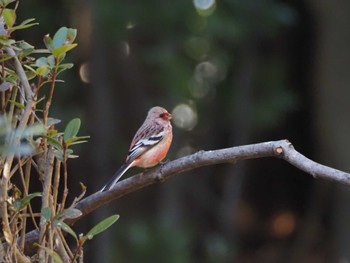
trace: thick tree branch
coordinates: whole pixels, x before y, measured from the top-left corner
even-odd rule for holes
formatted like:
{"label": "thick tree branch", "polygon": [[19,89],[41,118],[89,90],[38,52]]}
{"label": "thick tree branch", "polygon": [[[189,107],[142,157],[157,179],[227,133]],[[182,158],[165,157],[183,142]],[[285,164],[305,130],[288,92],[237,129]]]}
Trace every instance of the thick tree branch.
{"label": "thick tree branch", "polygon": [[[162,182],[177,174],[192,170],[200,167],[223,163],[235,163],[239,161],[267,157],[278,157],[288,162],[301,170],[314,176],[350,185],[350,174],[317,163],[307,158],[295,150],[292,144],[287,140],[282,140],[278,141],[274,141],[235,147],[217,150],[207,151],[201,151],[161,165],[154,169],[131,177],[121,181],[112,189],[106,192],[97,192],[83,199],[74,206],[82,212],[82,217],[68,220],[66,222],[71,225],[98,208],[108,203],[125,195],[136,191],[147,186],[158,182]],[[38,234],[35,230],[27,234],[26,247],[29,248],[32,243],[38,240]]]}

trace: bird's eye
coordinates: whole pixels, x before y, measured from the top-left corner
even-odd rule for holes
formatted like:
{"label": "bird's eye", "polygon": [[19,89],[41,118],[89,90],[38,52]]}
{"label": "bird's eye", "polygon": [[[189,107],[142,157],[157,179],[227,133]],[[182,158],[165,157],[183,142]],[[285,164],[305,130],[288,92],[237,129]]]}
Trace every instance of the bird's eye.
{"label": "bird's eye", "polygon": [[159,116],[160,118],[164,118],[165,117],[165,113],[161,113]]}

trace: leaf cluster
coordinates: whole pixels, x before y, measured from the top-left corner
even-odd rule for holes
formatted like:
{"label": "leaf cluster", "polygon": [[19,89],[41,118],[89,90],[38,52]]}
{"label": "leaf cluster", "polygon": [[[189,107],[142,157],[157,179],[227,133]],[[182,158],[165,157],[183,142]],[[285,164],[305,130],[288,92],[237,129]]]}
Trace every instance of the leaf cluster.
{"label": "leaf cluster", "polygon": [[[39,24],[32,18],[17,22],[17,14],[20,1],[8,0],[0,0],[0,154],[0,174],[1,178],[0,189],[0,216],[3,220],[2,227],[3,242],[0,246],[0,262],[82,262],[83,256],[83,247],[85,242],[110,226],[119,218],[115,215],[104,220],[91,229],[86,235],[78,235],[64,220],[80,217],[83,213],[74,207],[77,202],[82,199],[85,193],[85,186],[81,183],[81,193],[71,204],[67,204],[68,188],[68,164],[70,159],[78,157],[73,150],[75,145],[86,142],[89,137],[79,135],[81,124],[80,118],[74,118],[66,124],[63,130],[58,129],[60,120],[51,116],[50,111],[57,85],[63,81],[58,78],[62,72],[73,67],[73,64],[65,61],[68,53],[78,45],[75,41],[78,30],[62,26],[51,38],[49,34],[43,37],[43,48],[39,49],[24,40],[18,40],[13,37],[13,31],[24,30]],[[33,224],[40,237],[36,245],[37,251],[36,255],[25,255],[26,232],[29,224]],[[43,189],[39,192],[30,192],[34,185],[39,183]],[[75,241],[75,246],[69,245],[66,238],[71,235]],[[33,201],[38,203],[40,208],[37,212],[32,205]]]}

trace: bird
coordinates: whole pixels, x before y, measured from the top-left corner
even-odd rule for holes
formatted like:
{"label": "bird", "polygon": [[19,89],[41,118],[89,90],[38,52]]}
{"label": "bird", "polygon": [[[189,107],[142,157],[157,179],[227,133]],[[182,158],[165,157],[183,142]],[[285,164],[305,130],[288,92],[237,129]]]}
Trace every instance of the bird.
{"label": "bird", "polygon": [[170,113],[162,107],[156,106],[150,109],[145,120],[134,136],[129,149],[127,157],[124,163],[115,173],[105,186],[99,192],[104,192],[110,190],[130,167],[134,167],[149,168],[154,166],[161,162],[166,156],[170,147],[173,137],[172,130],[172,126],[170,121],[172,117]]}

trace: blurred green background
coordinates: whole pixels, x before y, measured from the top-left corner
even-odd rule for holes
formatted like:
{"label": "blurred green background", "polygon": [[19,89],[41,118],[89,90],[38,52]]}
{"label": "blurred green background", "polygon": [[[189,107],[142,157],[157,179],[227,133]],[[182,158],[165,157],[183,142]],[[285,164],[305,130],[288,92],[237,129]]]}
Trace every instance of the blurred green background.
{"label": "blurred green background", "polygon": [[[80,181],[87,185],[89,194],[99,190],[124,160],[132,137],[144,119],[149,108],[156,105],[165,107],[174,114],[174,142],[168,155],[169,161],[200,150],[215,149],[272,140],[289,139],[300,152],[317,161],[350,172],[348,156],[350,127],[350,1],[304,0],[291,1],[251,0],[136,1],[92,0],[59,1],[27,0],[20,3],[19,20],[35,17],[40,25],[19,35],[38,47],[43,47],[42,38],[47,33],[53,34],[60,26],[78,28],[78,46],[68,57],[76,66],[63,76],[65,83],[57,85],[55,108],[51,116],[64,120],[61,129],[70,118],[79,117],[83,120],[83,135],[91,135],[90,142],[76,151],[81,157],[70,162],[70,191],[78,194]],[[103,218],[114,213],[121,214],[121,219],[108,231],[94,238],[86,247],[85,262],[157,262],[176,263],[199,262],[240,262],[245,263],[284,262],[350,262],[350,188],[319,179],[315,179],[278,159],[261,159],[242,163],[206,167],[176,176],[164,183],[149,187],[116,201],[79,222],[74,228],[84,233]],[[141,171],[133,168],[126,176]]]}

